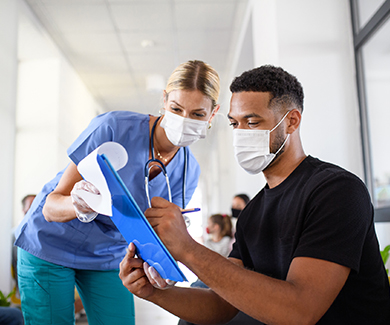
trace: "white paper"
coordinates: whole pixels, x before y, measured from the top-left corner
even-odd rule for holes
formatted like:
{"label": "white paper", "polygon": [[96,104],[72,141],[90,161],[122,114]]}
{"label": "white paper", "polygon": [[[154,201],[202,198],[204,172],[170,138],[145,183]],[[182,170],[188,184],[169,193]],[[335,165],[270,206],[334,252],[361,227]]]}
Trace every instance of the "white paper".
{"label": "white paper", "polygon": [[91,183],[99,190],[100,194],[99,195],[78,189],[77,193],[93,210],[103,215],[112,216],[112,209],[111,194],[110,192],[104,176],[97,161],[97,155],[105,154],[116,171],[125,166],[128,160],[128,156],[124,147],[118,143],[114,142],[105,142],[100,146],[79,162],[77,168],[79,172],[85,180]]}

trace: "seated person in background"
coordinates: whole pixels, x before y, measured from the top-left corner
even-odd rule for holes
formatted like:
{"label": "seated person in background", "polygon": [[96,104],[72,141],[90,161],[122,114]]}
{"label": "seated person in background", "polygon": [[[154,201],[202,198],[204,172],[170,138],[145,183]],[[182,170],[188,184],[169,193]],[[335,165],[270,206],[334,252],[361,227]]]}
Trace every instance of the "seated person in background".
{"label": "seated person in background", "polygon": [[241,212],[249,202],[250,200],[250,198],[245,194],[238,194],[233,197],[231,210],[232,212],[232,218],[233,218],[237,220],[238,217]]}
{"label": "seated person in background", "polygon": [[[15,241],[15,236],[13,232],[12,237],[12,250],[11,271],[12,277],[14,278],[15,282],[15,292],[13,296],[11,298],[12,303],[16,305],[20,305],[20,296],[18,283],[17,272],[17,247],[13,245]],[[26,215],[32,203],[36,196],[36,194],[29,194],[25,196],[24,196],[21,202],[23,215]]]}
{"label": "seated person in background", "polygon": [[[271,66],[263,66],[244,73],[233,81],[229,117],[233,129],[233,140],[236,158],[241,166],[251,174],[263,172],[267,183],[242,211],[237,224],[236,241],[227,259],[199,244],[188,234],[179,207],[159,197],[153,199],[151,208],[145,212],[146,217],[174,258],[192,270],[210,289],[170,287],[165,290],[167,284],[154,269],[135,256],[135,247],[132,242],[120,266],[120,277],[124,285],[134,294],[158,305],[181,318],[196,324],[221,324],[233,318],[240,310],[264,324],[390,324],[390,305],[389,282],[380,253],[374,226],[374,211],[367,188],[358,177],[340,167],[304,154],[299,131],[303,109],[303,89],[297,79],[282,69]],[[332,116],[320,121],[332,129]]]}
{"label": "seated person in background", "polygon": [[232,229],[233,237],[234,237],[236,230],[236,226],[238,218],[241,212],[249,202],[250,198],[245,194],[238,194],[233,197],[231,210],[232,212],[232,219],[231,217],[232,225]]}
{"label": "seated person in background", "polygon": [[[231,250],[232,232],[232,226],[231,221],[229,216],[225,214],[214,214],[208,218],[208,226],[206,227],[206,231],[209,236],[205,242],[205,246],[210,249],[227,258]],[[191,288],[192,287],[208,288],[201,280],[197,279],[198,280],[191,284]]]}
{"label": "seated person in background", "polygon": [[205,244],[206,247],[218,253],[223,256],[227,257],[230,253],[232,234],[232,224],[229,216],[225,214],[215,214],[210,216],[208,220],[208,225],[206,229],[207,232],[210,236],[206,239]]}
{"label": "seated person in background", "polygon": [[10,307],[0,306],[0,324],[3,325],[23,325],[24,323],[23,316],[21,310],[15,307]]}
{"label": "seated person in background", "polygon": [[22,204],[22,210],[24,215],[26,214],[31,206],[32,203],[36,196],[36,194],[28,194],[23,198],[21,202]]}

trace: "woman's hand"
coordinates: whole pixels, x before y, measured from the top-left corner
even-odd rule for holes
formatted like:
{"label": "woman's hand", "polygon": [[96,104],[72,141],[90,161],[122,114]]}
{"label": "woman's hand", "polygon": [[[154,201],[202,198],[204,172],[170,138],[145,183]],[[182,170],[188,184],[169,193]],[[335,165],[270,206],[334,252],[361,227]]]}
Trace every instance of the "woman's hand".
{"label": "woman's hand", "polygon": [[73,206],[75,210],[77,218],[83,222],[90,222],[95,219],[98,214],[85,202],[81,196],[82,191],[98,195],[100,194],[99,190],[91,183],[84,180],[81,180],[75,184],[70,194],[72,199]]}
{"label": "woman's hand", "polygon": [[139,258],[135,258],[135,245],[132,243],[130,243],[127,253],[120,264],[120,271],[119,276],[122,281],[123,285],[132,293],[140,298],[146,299],[153,294],[156,289],[151,283],[149,279],[144,270],[144,261]]}

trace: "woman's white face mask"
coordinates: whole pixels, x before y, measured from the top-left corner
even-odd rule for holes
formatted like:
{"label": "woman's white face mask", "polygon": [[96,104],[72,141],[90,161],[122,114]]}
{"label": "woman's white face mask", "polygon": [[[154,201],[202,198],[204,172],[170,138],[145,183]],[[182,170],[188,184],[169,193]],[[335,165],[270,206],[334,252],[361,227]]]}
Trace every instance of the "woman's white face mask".
{"label": "woman's white face mask", "polygon": [[268,166],[283,147],[289,138],[289,133],[283,143],[276,153],[270,153],[270,133],[276,129],[282,122],[289,112],[287,112],[277,125],[271,130],[260,130],[238,129],[233,129],[233,143],[235,155],[240,166],[250,174],[257,174],[264,170]]}
{"label": "woman's white face mask", "polygon": [[185,118],[181,116],[166,110],[163,118],[160,125],[165,131],[166,135],[168,139],[172,144],[176,146],[183,147],[188,146],[200,139],[206,138],[207,129],[209,122],[205,121],[197,120],[189,118]]}

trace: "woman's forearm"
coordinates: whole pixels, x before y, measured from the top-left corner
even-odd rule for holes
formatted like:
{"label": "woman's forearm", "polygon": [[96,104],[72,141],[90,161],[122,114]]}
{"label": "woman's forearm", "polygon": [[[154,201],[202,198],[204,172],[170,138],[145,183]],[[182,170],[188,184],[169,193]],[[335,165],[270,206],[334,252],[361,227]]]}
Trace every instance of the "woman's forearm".
{"label": "woman's forearm", "polygon": [[42,211],[45,218],[48,222],[66,222],[72,220],[76,218],[76,214],[73,206],[72,201],[70,196],[66,196],[58,193],[52,193],[48,195],[45,204]]}

